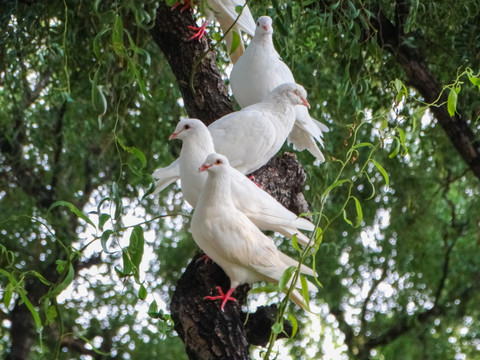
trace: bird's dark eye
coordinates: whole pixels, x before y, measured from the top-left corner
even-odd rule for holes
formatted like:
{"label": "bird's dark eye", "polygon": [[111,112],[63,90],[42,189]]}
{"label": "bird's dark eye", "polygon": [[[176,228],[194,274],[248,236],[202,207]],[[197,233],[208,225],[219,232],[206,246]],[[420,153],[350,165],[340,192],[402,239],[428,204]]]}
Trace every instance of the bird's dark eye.
{"label": "bird's dark eye", "polygon": [[191,128],[191,126],[187,124],[184,126],[185,131],[186,130],[187,130]]}
{"label": "bird's dark eye", "polygon": [[257,23],[257,26],[260,26],[259,20]]}
{"label": "bird's dark eye", "polygon": [[217,159],[215,163],[218,165],[222,164],[222,161],[219,159]]}

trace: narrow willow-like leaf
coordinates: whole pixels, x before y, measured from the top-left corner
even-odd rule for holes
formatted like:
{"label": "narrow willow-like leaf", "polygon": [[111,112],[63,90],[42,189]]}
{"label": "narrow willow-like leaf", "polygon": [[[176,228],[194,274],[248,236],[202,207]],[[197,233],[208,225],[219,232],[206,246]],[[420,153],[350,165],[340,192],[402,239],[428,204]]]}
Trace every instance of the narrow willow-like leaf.
{"label": "narrow willow-like leaf", "polygon": [[121,16],[118,14],[116,14],[114,24],[112,35],[113,51],[118,55],[124,55],[123,33],[123,25]]}
{"label": "narrow willow-like leaf", "polygon": [[73,204],[67,201],[58,201],[53,204],[50,207],[48,211],[50,212],[53,208],[60,206],[64,206],[66,207],[76,215],[83,220],[95,228],[96,228],[95,224],[83,213]]}
{"label": "narrow willow-like leaf", "polygon": [[61,283],[56,286],[52,288],[52,290],[47,293],[47,297],[55,297],[59,295],[61,293],[70,285],[73,280],[75,273],[72,263],[70,262],[68,266],[68,270],[67,274]]}
{"label": "narrow willow-like leaf", "polygon": [[378,170],[382,175],[386,183],[387,188],[389,185],[389,176],[387,172],[385,170],[382,165],[377,162],[376,160],[372,159],[371,160],[371,161]]}
{"label": "narrow willow-like leaf", "polygon": [[324,192],[322,195],[322,199],[323,198],[330,193],[330,191],[339,186],[340,186],[346,182],[347,182],[351,181],[347,179],[341,179],[343,180],[339,180],[330,185]]}
{"label": "narrow willow-like leaf", "polygon": [[101,245],[104,252],[108,253],[109,251],[108,252],[107,242],[112,234],[113,234],[113,231],[111,230],[107,230],[103,232],[101,236]]}
{"label": "narrow willow-like leaf", "polygon": [[308,286],[307,279],[302,275],[300,275],[300,279],[302,287],[302,297],[304,298],[306,305],[307,309],[311,308],[310,307],[309,305],[310,303],[310,299],[308,291]]}
{"label": "narrow willow-like leaf", "polygon": [[38,312],[30,301],[26,296],[24,293],[20,293],[20,296],[22,300],[29,310],[33,317],[37,330],[40,330],[42,326],[42,323],[39,315]]}
{"label": "narrow willow-like leaf", "polygon": [[352,150],[355,149],[363,147],[373,147],[373,144],[365,142],[361,142],[363,143],[359,143],[355,145],[352,149]]}
{"label": "narrow willow-like leaf", "polygon": [[298,330],[298,323],[294,315],[290,313],[288,314],[288,318],[292,326],[292,334],[290,338],[294,338]]}
{"label": "narrow willow-like leaf", "polygon": [[458,99],[458,95],[456,91],[454,89],[450,89],[449,96],[448,94],[447,106],[448,112],[450,116],[454,116],[456,111],[457,103]]}
{"label": "narrow willow-like leaf", "polygon": [[291,266],[287,268],[282,275],[279,282],[278,287],[281,291],[284,291],[287,285],[287,284],[292,276],[292,275],[296,269],[296,267],[295,266]]}
{"label": "narrow willow-like leaf", "polygon": [[5,288],[3,295],[3,302],[4,306],[8,309],[13,295],[13,287],[11,283],[9,283]]}
{"label": "narrow willow-like leaf", "polygon": [[146,164],[146,156],[143,154],[144,153],[137,148],[132,146],[126,146],[122,139],[117,137],[116,139],[120,146],[126,151],[134,155],[139,159],[143,166],[147,165]]}
{"label": "narrow willow-like leaf", "polygon": [[292,245],[297,251],[301,253],[301,250],[298,244],[297,238],[297,234],[294,234],[292,237]]}
{"label": "narrow willow-like leaf", "polygon": [[105,224],[111,218],[110,214],[102,213],[101,213],[99,217],[99,222],[98,226],[101,231],[102,231]]}
{"label": "narrow willow-like leaf", "polygon": [[400,141],[397,136],[392,138],[395,140],[395,147],[393,151],[389,156],[389,158],[393,158],[399,153],[400,149]]}
{"label": "narrow willow-like leaf", "polygon": [[241,42],[241,40],[240,36],[238,32],[232,29],[231,31],[232,35],[232,46],[230,50],[230,54],[234,53],[238,48]]}
{"label": "narrow willow-like leaf", "polygon": [[361,223],[363,220],[363,213],[360,201],[354,196],[352,196],[350,197],[354,199],[357,215],[357,222],[355,226],[358,227]]}
{"label": "narrow willow-like leaf", "polygon": [[347,215],[345,209],[342,210],[344,220],[350,225],[353,226],[353,224],[347,217]]}
{"label": "narrow willow-like leaf", "polygon": [[144,250],[144,235],[142,227],[137,225],[134,228],[131,234],[128,248],[128,252],[131,260],[134,266],[138,269],[140,265],[143,256]]}

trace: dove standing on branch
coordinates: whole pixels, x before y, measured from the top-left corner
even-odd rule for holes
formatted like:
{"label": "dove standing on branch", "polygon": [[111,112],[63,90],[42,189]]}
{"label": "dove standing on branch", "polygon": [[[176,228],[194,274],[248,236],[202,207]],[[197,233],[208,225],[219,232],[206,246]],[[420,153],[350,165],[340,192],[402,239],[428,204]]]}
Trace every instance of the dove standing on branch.
{"label": "dove standing on branch", "polygon": [[[307,93],[300,84],[288,83],[277,86],[263,101],[244,108],[239,111],[227,115],[217,120],[208,126],[210,132],[213,139],[215,150],[228,158],[231,165],[244,174],[251,173],[265,164],[279,151],[292,129],[295,122],[295,105],[310,106],[306,99]],[[160,191],[180,177],[180,168],[178,159],[167,167],[156,170],[152,176],[157,180],[155,194]]]}
{"label": "dove standing on branch", "polygon": [[[262,230],[269,230],[277,232],[290,238],[297,233],[298,242],[303,245],[308,245],[309,238],[298,230],[302,229],[310,231],[314,231],[314,224],[304,218],[300,218],[288,210],[270,195],[252,182],[243,173],[227,165],[225,170],[230,178],[232,197],[235,207],[242,212],[258,227]],[[181,139],[183,143],[179,158],[181,186],[184,198],[195,208],[207,178],[207,173],[197,171],[208,155],[215,152],[213,141],[207,126],[197,119],[181,118],[174,132],[169,139]]]}
{"label": "dove standing on branch", "polygon": [[[248,7],[245,2],[245,0],[204,0],[201,5],[202,12],[204,12],[207,20],[201,27],[188,27],[196,32],[190,39],[196,38],[201,39],[205,32],[207,24],[216,18],[220,25],[227,45],[227,49],[229,53],[231,52],[234,37],[233,32],[234,30],[239,36],[239,41],[238,46],[233,53],[229,55],[234,64],[242,55],[245,49],[241,37],[243,31],[253,37],[255,32],[255,22]],[[237,7],[243,7],[241,14],[237,11]]]}
{"label": "dove standing on branch", "polygon": [[[208,177],[193,215],[191,223],[192,236],[197,244],[205,253],[209,257],[223,269],[230,279],[230,289],[225,295],[219,287],[220,296],[207,296],[206,299],[214,300],[222,299],[221,309],[223,310],[227,300],[236,300],[231,296],[237,286],[244,283],[251,283],[259,281],[266,281],[278,284],[285,270],[291,266],[298,267],[298,262],[279,251],[274,244],[272,240],[265,235],[240,211],[236,208],[232,200],[228,158],[214,153],[209,155],[198,171],[208,171]],[[297,290],[293,289],[290,295],[291,299],[301,307],[305,306],[303,299]],[[312,269],[302,265],[301,273],[314,276]],[[307,281],[309,290],[315,291],[316,287]],[[298,281],[294,287],[301,287]]]}
{"label": "dove standing on branch", "polygon": [[[255,34],[244,54],[233,67],[230,77],[230,82],[233,94],[239,105],[243,107],[248,106],[261,100],[276,87],[283,83],[295,82],[292,72],[282,60],[274,47],[272,37],[273,32],[272,19],[267,16],[263,16],[258,19]],[[316,140],[323,146],[323,132],[328,132],[328,127],[311,117],[305,107],[295,107],[296,119],[295,125],[288,139],[299,152],[306,149],[320,161],[325,161],[324,156],[317,145]]]}

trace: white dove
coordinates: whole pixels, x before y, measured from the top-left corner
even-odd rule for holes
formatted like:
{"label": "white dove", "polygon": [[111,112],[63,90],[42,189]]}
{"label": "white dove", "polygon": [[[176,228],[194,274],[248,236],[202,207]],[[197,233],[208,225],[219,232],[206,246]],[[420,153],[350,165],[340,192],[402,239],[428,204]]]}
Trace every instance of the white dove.
{"label": "white dove", "polygon": [[[271,17],[263,16],[258,19],[255,34],[250,44],[243,55],[233,67],[230,77],[230,83],[234,97],[241,107],[245,107],[257,102],[264,98],[272,89],[285,82],[295,82],[292,72],[282,60],[274,47],[272,38],[273,30]],[[328,132],[328,127],[316,120],[311,118],[306,107],[295,107],[296,115],[295,125],[288,139],[299,152],[306,149],[320,161],[325,161],[324,156],[316,144],[315,140],[323,146],[323,132]]]}
{"label": "white dove", "polygon": [[[192,236],[197,244],[205,253],[209,257],[223,269],[230,279],[230,290],[225,294],[219,289],[220,295],[205,297],[212,300],[222,299],[221,309],[223,310],[227,300],[235,300],[231,296],[237,286],[244,283],[251,283],[259,281],[266,281],[278,284],[285,270],[291,266],[298,267],[298,262],[279,251],[269,237],[265,235],[239,210],[235,206],[232,199],[228,159],[222,155],[211,153],[198,171],[208,171],[208,177],[194,212],[191,223]],[[290,295],[291,299],[302,308],[304,304],[303,299],[297,290],[293,289]],[[313,270],[303,265],[300,272],[307,275],[314,275]],[[307,281],[309,290],[315,291],[316,287],[311,283]],[[300,288],[300,281],[294,285]]]}
{"label": "white dove", "polygon": [[[278,85],[263,101],[227,115],[217,120],[208,126],[213,139],[215,150],[228,158],[231,165],[244,174],[251,173],[262,166],[279,151],[292,129],[295,121],[294,105],[302,105],[309,107],[305,91],[302,86],[292,83]],[[179,162],[177,160],[167,167],[158,169],[151,175],[157,180],[155,194],[162,190],[171,183],[177,180],[180,176]]]}
{"label": "white dove", "polygon": [[[306,246],[310,239],[298,230],[301,229],[313,231],[315,226],[307,219],[298,217],[287,209],[271,196],[248,179],[244,174],[229,166],[225,166],[227,174],[230,178],[232,197],[235,207],[242,212],[258,227],[262,230],[269,230],[278,232],[289,238],[296,234],[299,243]],[[197,171],[208,155],[215,152],[213,141],[210,132],[203,122],[197,119],[181,118],[174,132],[169,139],[181,139],[183,143],[179,159],[181,185],[183,196],[193,207],[197,206],[198,200],[207,178],[207,173]]]}
{"label": "white dove", "polygon": [[[207,21],[200,27],[189,27],[193,30],[197,30],[197,33],[191,38],[201,38],[205,32],[207,24],[216,18],[219,23],[223,33],[226,34],[224,38],[226,42],[228,52],[230,53],[233,41],[233,30],[237,32],[240,37],[240,42],[238,48],[229,56],[234,64],[242,55],[245,49],[241,37],[243,31],[251,36],[254,36],[255,30],[255,22],[248,7],[245,4],[245,0],[208,0],[201,3],[202,10],[205,14]],[[243,7],[241,15],[235,10],[238,6]],[[231,25],[236,21],[235,25]]]}

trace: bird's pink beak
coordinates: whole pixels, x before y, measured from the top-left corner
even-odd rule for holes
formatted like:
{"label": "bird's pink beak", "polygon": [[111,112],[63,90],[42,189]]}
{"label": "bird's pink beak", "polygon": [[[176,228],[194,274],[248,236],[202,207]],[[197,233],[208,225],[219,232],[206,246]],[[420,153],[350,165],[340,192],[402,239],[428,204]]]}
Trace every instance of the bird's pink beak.
{"label": "bird's pink beak", "polygon": [[198,170],[198,172],[203,172],[208,170],[212,165],[213,164],[209,164],[203,163],[205,164],[202,164]]}
{"label": "bird's pink beak", "polygon": [[311,109],[309,108],[311,107],[308,101],[306,100],[308,99],[302,98],[301,98],[303,105],[307,107],[307,109]]}
{"label": "bird's pink beak", "polygon": [[178,133],[174,133],[176,132],[172,133],[168,139],[169,140],[176,139],[178,135]]}
{"label": "bird's pink beak", "polygon": [[265,25],[261,27],[266,31],[270,30],[269,29],[269,25]]}

